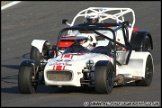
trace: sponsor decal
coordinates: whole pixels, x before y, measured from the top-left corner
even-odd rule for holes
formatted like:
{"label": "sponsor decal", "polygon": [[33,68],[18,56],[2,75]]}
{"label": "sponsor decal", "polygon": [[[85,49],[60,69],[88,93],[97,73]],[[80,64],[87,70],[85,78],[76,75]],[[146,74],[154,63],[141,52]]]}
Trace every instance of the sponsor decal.
{"label": "sponsor decal", "polygon": [[61,59],[57,59],[56,61],[55,59],[53,63],[49,63],[48,66],[61,65],[68,66],[72,66],[72,64],[71,63],[67,63],[71,61],[71,59],[63,59],[65,60]]}
{"label": "sponsor decal", "polygon": [[75,54],[65,54],[61,56],[61,59],[58,59],[54,61],[54,62],[49,64],[49,66],[53,66],[53,70],[64,70],[66,66],[72,66],[72,64],[68,62],[72,61],[73,56],[76,55],[82,55],[87,53],[77,53]]}
{"label": "sponsor decal", "polygon": [[72,60],[68,59],[65,59],[64,62],[70,62]]}
{"label": "sponsor decal", "polygon": [[[72,59],[68,59],[62,60],[64,59],[57,59],[59,60],[55,60],[53,63],[49,63],[49,66],[53,66],[53,70],[64,70],[66,66],[72,66],[72,64],[68,62],[72,61],[70,60]],[[66,57],[67,57],[67,56],[66,55]],[[68,55],[68,57],[69,57],[69,56]]]}
{"label": "sponsor decal", "polygon": [[60,62],[64,60],[60,59],[59,60],[55,60],[56,62]]}
{"label": "sponsor decal", "polygon": [[72,64],[65,62],[60,62],[62,63],[58,62],[53,62],[55,63],[50,63],[49,66],[58,65],[71,66],[72,66]]}

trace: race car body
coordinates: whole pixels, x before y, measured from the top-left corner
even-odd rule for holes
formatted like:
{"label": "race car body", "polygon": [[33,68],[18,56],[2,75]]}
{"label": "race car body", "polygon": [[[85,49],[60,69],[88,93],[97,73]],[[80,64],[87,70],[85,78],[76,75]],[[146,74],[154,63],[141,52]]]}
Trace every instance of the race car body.
{"label": "race car body", "polygon": [[[47,85],[68,86],[81,86],[82,82],[79,81],[82,79],[83,79],[84,75],[83,76],[84,70],[85,72],[87,68],[86,68],[90,60],[92,62],[92,66],[90,72],[89,71],[90,76],[89,76],[94,82],[94,78],[95,64],[99,61],[109,60],[113,65],[113,58],[101,54],[91,53],[68,53],[70,54],[66,54],[58,56],[55,60],[54,58],[48,60],[48,64],[47,62],[45,69],[44,70],[45,77],[44,75],[45,84]],[[132,52],[128,65],[124,65],[120,66],[117,65],[116,76],[121,75],[123,75],[125,79],[127,82],[137,80],[144,78],[145,78],[145,69],[148,55],[149,56],[152,58],[152,56],[147,52],[143,53],[139,52]],[[140,54],[140,58],[139,56]]]}
{"label": "race car body", "polygon": [[[46,86],[57,86],[61,87],[66,86],[83,87],[94,87],[97,93],[110,94],[114,86],[120,85],[124,85],[128,83],[133,82],[137,85],[144,86],[149,86],[152,81],[154,71],[154,67],[153,58],[151,52],[153,49],[153,44],[151,34],[147,31],[134,28],[135,18],[134,11],[129,8],[120,8],[90,7],[90,8],[83,10],[76,15],[70,25],[67,20],[63,20],[63,23],[68,25],[70,27],[64,28],[60,31],[58,36],[57,41],[54,45],[50,45],[50,43],[48,40],[34,39],[31,44],[32,45],[30,55],[30,59],[22,61],[20,67],[18,81],[19,89],[21,93],[35,93],[38,85],[43,81]],[[76,43],[77,35],[87,36],[89,42],[93,47],[87,52],[82,51],[74,52],[65,52],[66,49],[70,47]],[[85,23],[73,24],[79,16],[85,17],[92,14],[100,17],[100,22],[96,23]],[[131,13],[133,21],[132,22],[126,21],[124,17],[127,13]],[[106,19],[112,19],[117,22],[107,22]],[[106,13],[111,11],[119,11],[116,13],[110,14]],[[40,73],[43,73],[42,77],[39,79]]]}

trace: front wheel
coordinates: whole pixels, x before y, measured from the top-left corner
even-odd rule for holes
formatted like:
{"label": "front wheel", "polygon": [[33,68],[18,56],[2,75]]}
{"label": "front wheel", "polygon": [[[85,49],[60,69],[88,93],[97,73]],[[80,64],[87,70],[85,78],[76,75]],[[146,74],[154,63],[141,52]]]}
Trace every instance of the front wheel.
{"label": "front wheel", "polygon": [[38,75],[39,77],[38,72],[34,77],[34,68],[29,66],[21,66],[19,71],[18,80],[18,85],[20,93],[26,94],[30,94],[35,93],[38,85]]}
{"label": "front wheel", "polygon": [[111,92],[113,88],[113,73],[114,71],[113,66],[110,62],[107,66],[96,66],[95,69],[95,74],[94,78],[95,84],[95,88],[97,92],[103,94],[107,94],[111,93]]}
{"label": "front wheel", "polygon": [[36,60],[39,64],[40,62],[43,57],[42,55],[36,47],[32,46],[31,48],[30,55],[30,59]]}

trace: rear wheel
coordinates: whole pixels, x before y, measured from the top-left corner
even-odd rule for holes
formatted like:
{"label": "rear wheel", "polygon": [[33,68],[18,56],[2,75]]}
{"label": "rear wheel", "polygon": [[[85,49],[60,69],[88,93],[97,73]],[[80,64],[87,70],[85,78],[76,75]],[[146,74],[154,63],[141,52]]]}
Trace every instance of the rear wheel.
{"label": "rear wheel", "polygon": [[20,93],[27,94],[35,93],[38,85],[38,78],[39,80],[38,75],[39,77],[38,72],[34,77],[34,68],[29,66],[21,66],[19,71],[18,80],[18,85]]}
{"label": "rear wheel", "polygon": [[143,41],[142,46],[142,51],[147,51],[151,52],[151,41],[148,35],[145,37],[144,43]]}
{"label": "rear wheel", "polygon": [[107,94],[111,93],[111,92],[113,88],[113,73],[114,71],[113,66],[110,62],[107,66],[96,66],[95,69],[95,74],[94,78],[95,84],[95,88],[96,92],[103,94]]}
{"label": "rear wheel", "polygon": [[145,76],[146,77],[141,80],[135,81],[135,84],[139,86],[149,86],[151,84],[153,75],[153,61],[150,55],[149,55],[146,62]]}

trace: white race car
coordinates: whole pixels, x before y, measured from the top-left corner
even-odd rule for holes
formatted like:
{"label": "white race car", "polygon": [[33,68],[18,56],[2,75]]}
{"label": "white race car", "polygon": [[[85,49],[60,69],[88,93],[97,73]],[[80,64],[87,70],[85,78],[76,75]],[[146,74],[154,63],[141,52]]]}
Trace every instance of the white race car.
{"label": "white race car", "polygon": [[[18,84],[20,93],[35,93],[39,84],[43,81],[45,85],[50,86],[61,86],[90,87],[88,86],[94,87],[97,93],[110,94],[114,86],[119,85],[123,85],[134,81],[136,85],[148,86],[151,84],[154,71],[154,67],[153,58],[151,54],[151,50],[153,49],[153,44],[150,32],[142,31],[134,28],[135,18],[134,11],[129,8],[116,8],[94,7],[90,7],[90,8],[83,10],[76,15],[70,25],[64,18],[63,23],[70,26],[61,30],[58,36],[57,43],[54,45],[50,45],[50,42],[46,40],[42,40],[34,39],[31,44],[32,45],[30,55],[30,59],[25,60],[21,62],[18,78]],[[64,50],[75,42],[75,38],[77,34],[88,35],[95,49],[90,52],[64,53]],[[100,22],[91,24],[85,23],[74,24],[77,18],[81,16],[85,17],[88,15],[98,15],[100,18]],[[105,48],[111,51],[111,56],[100,52],[101,48]],[[126,21],[124,17],[128,13],[132,15],[132,22]],[[109,22],[108,23],[109,19],[115,20],[115,22]],[[40,73],[42,73],[43,78],[39,78]]]}

